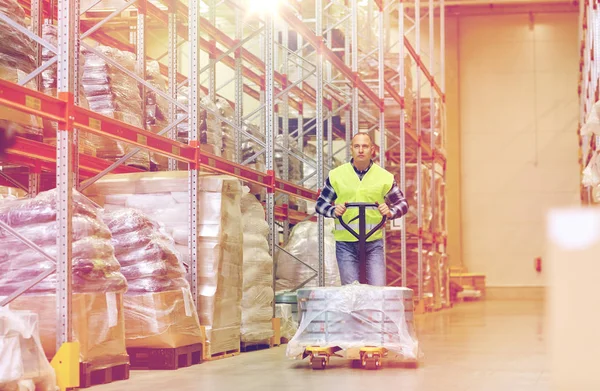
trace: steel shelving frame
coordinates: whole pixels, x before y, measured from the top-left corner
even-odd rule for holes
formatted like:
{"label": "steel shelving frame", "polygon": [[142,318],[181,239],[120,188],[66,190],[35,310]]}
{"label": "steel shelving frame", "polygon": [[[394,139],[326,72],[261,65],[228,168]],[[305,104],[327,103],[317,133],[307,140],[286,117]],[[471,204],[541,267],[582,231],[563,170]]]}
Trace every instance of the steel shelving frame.
{"label": "steel shelving frame", "polygon": [[[122,164],[140,149],[168,156],[171,171],[180,163],[188,164],[190,207],[190,240],[189,247],[192,294],[196,301],[198,250],[196,244],[198,174],[201,169],[231,175],[267,189],[265,206],[270,229],[269,243],[272,254],[287,240],[290,224],[315,218],[289,208],[287,197],[315,200],[335,155],[349,156],[348,142],[355,132],[379,129],[378,158],[382,166],[395,159],[400,167],[401,188],[405,191],[405,164],[416,157],[420,168],[423,161],[445,165],[444,153],[422,139],[419,119],[415,128],[406,126],[404,119],[404,90],[396,91],[384,76],[385,52],[397,45],[399,58],[398,77],[404,86],[404,53],[413,57],[417,78],[417,97],[423,92],[420,74],[430,87],[430,107],[434,107],[434,95],[438,98],[443,113],[443,26],[441,32],[440,83],[430,71],[435,63],[431,53],[429,68],[424,62],[418,33],[414,44],[406,37],[405,26],[407,16],[419,33],[421,4],[415,1],[416,16],[411,19],[405,10],[406,3],[388,0],[339,1],[316,0],[314,8],[308,9],[304,1],[280,6],[276,14],[266,13],[248,17],[247,3],[242,0],[208,0],[208,16],[201,13],[200,2],[190,1],[188,5],[178,0],[130,0],[96,24],[82,18],[97,2],[85,10],[80,9],[80,0],[58,0],[56,8],[52,0],[18,0],[31,18],[32,28],[30,32],[12,22],[9,15],[0,14],[3,23],[9,23],[55,53],[58,67],[58,95],[54,97],[0,79],[0,104],[59,124],[56,147],[19,137],[2,162],[29,168],[28,174],[2,175],[0,185],[24,187],[34,196],[42,188],[53,187],[51,181],[45,185],[40,173],[55,173],[59,205],[59,251],[56,259],[59,345],[70,340],[71,260],[71,217],[72,189],[82,190],[107,173],[136,172],[141,170]],[[142,94],[152,91],[169,102],[169,125],[157,134],[98,114],[77,106],[80,47],[93,51],[135,79],[142,88]],[[235,130],[235,162],[202,150],[197,132],[191,132],[189,145],[174,140],[174,130],[178,123],[187,119],[190,129],[198,129],[199,109],[204,109]],[[160,63],[160,72],[168,79],[169,91],[160,91],[144,79],[148,59],[146,32],[149,19],[168,29],[167,60]],[[137,148],[116,163],[80,154],[77,147],[78,132],[85,132],[131,144]],[[423,233],[419,211],[419,226],[402,228],[401,277],[395,284],[406,282],[406,241],[415,236],[419,245],[444,243],[443,233]],[[135,53],[141,74],[133,74],[97,51],[86,39]],[[131,5],[136,7],[135,44],[109,34],[110,22]],[[224,86],[234,82],[234,119],[226,118],[201,102],[200,91],[213,100]],[[378,39],[368,48],[359,45],[358,10],[365,11],[368,19],[376,23]],[[316,184],[312,189],[303,186],[311,175],[294,184],[287,178],[291,158],[315,170]],[[265,156],[265,172],[249,168],[241,153],[242,142],[255,142]],[[56,20],[59,32],[57,49],[40,37],[44,18]],[[314,272],[320,285],[324,285],[324,220],[319,215],[319,268]],[[360,75],[361,64],[373,57],[378,63],[376,80],[364,80]],[[234,78],[220,86],[216,85],[217,63],[234,70]],[[182,43],[189,49],[189,68],[187,74],[180,73],[177,59]],[[303,140],[314,133],[317,150],[316,160],[303,153]],[[55,271],[50,270],[3,301],[3,306]],[[397,20],[397,40],[386,36],[389,13]],[[199,87],[189,89],[189,105],[183,105],[176,100],[185,84]],[[275,152],[278,148],[282,151],[283,163],[282,177],[275,176]],[[426,8],[431,22],[437,6],[443,23],[443,0],[436,5],[430,0]],[[216,17],[222,13],[228,16],[229,34],[216,27]],[[385,109],[389,105],[400,105],[401,118],[386,118]],[[244,107],[244,96],[258,101],[258,107],[251,111]],[[38,54],[38,70],[29,77],[39,79],[40,72],[51,64],[42,64]],[[265,130],[258,136],[247,131],[252,123]],[[406,138],[416,145],[416,150],[407,158]],[[340,46],[334,31],[345,29],[344,43]],[[333,16],[334,4],[345,15],[341,21]],[[344,117],[345,130],[334,124],[334,117]],[[188,117],[177,120],[177,108],[186,112]],[[333,144],[338,140],[344,141],[344,147],[336,151]],[[297,120],[297,130],[290,131],[290,118]],[[208,53],[209,63],[201,62],[201,52]],[[296,44],[289,39],[291,30],[297,34]],[[283,241],[279,235],[276,220],[282,225]],[[298,148],[289,147],[289,140],[301,143]],[[2,228],[19,235],[6,224],[0,223]],[[276,145],[276,134],[281,134],[283,142]],[[304,115],[309,108],[314,109],[310,119]],[[282,197],[283,206],[275,206],[278,197]],[[261,50],[255,51],[256,40],[260,41]],[[277,43],[276,33],[281,33],[282,41]],[[423,297],[420,286],[417,298]],[[297,72],[290,72],[293,63]],[[34,249],[34,244],[22,237]]]}
{"label": "steel shelving frame", "polygon": [[[598,9],[598,1],[594,0],[586,0],[579,3],[580,9],[580,19],[579,23],[580,31],[580,70],[578,91],[580,99],[580,107],[579,130],[583,126],[594,105],[600,98],[599,84],[600,70],[600,63],[598,60],[598,53],[600,53],[600,17]],[[579,131],[579,142],[580,148],[579,157],[581,178],[583,178],[583,171],[587,166],[593,157],[594,152],[598,150],[600,140],[598,136],[583,135]],[[581,199],[583,203],[588,204],[596,203],[592,194],[593,189],[581,185]]]}

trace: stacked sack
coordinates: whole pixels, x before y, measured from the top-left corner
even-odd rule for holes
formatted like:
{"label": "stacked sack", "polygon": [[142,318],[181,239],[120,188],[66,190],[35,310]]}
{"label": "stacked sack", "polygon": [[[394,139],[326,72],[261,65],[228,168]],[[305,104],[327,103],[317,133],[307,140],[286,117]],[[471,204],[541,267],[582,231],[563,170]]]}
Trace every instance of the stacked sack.
{"label": "stacked sack", "polygon": [[[222,151],[221,156],[230,161],[235,161],[235,141],[236,133],[234,128],[230,125],[224,121],[222,121]],[[216,101],[216,105],[218,110],[221,117],[226,118],[234,124],[234,110],[229,103],[223,98],[219,97]]]}
{"label": "stacked sack", "polygon": [[[74,335],[80,344],[80,360],[90,364],[92,369],[112,365],[126,364],[129,360],[125,348],[125,335],[123,311],[123,294],[127,288],[127,283],[120,270],[120,266],[114,255],[110,232],[99,216],[99,210],[88,199],[73,190],[72,217],[73,234],[72,239],[72,317]],[[57,256],[56,239],[58,235],[57,214],[57,190],[40,193],[34,198],[0,202],[0,220],[9,225],[20,234],[32,241],[53,258]],[[55,263],[29,247],[6,231],[1,231],[0,236],[0,296],[6,297],[42,273],[55,267]],[[30,310],[38,314],[40,322],[41,343],[48,358],[54,356],[56,347],[56,294],[57,274],[52,274],[10,304],[12,310]]]}
{"label": "stacked sack", "polygon": [[[17,84],[36,69],[36,43],[27,36],[17,31],[6,23],[0,23],[0,79]],[[41,118],[4,106],[0,106],[0,122],[6,123],[8,120],[15,128],[18,135],[41,142],[43,138],[43,126]],[[16,23],[27,28],[25,12],[16,0],[0,0],[0,13],[7,15]],[[37,91],[37,84],[34,78],[23,86]]]}
{"label": "stacked sack", "polygon": [[[143,128],[142,98],[136,81],[90,50],[84,50],[85,61],[82,82],[83,87],[90,109],[95,112],[139,128]],[[117,160],[129,152],[134,147],[129,144],[121,142],[105,137],[90,135],[90,139],[97,147],[97,157],[110,160]],[[105,46],[97,46],[96,51],[113,60],[132,72],[137,72],[135,54]],[[128,160],[126,164],[148,170],[150,166],[148,152],[142,150]]]}
{"label": "stacked sack", "polygon": [[261,203],[251,194],[245,194],[241,200],[241,208],[243,223],[243,288],[241,305],[242,309],[241,341],[246,343],[251,342],[259,342],[267,340],[273,336],[272,322],[273,312],[272,304],[274,297],[272,282],[273,260],[269,253],[268,240],[269,227],[265,219],[265,212]]}
{"label": "stacked sack", "polygon": [[128,290],[124,297],[126,340],[127,347],[162,348],[174,348],[203,342],[203,337],[184,268],[175,249],[172,238],[160,230],[159,225],[140,211],[127,208],[105,212],[103,218],[111,232],[115,255],[121,266],[121,270],[128,282]]}
{"label": "stacked sack", "polygon": [[[318,241],[318,226],[316,222],[306,221],[298,224],[293,228],[288,241],[284,248],[286,252],[278,252],[276,279],[276,291],[295,289],[316,273],[297,260],[298,259],[318,271],[319,266]],[[336,250],[334,234],[335,223],[333,219],[325,219],[324,258],[325,286],[340,286],[341,284],[336,256]],[[303,286],[312,287],[318,286],[318,279],[316,275],[311,281]]]}
{"label": "stacked sack", "polygon": [[[199,222],[197,226],[198,266],[198,312],[201,325],[206,327],[207,338],[209,342],[207,354],[212,354],[235,350],[239,350],[241,317],[243,240],[240,200],[242,194],[241,185],[238,179],[227,176],[201,174],[198,183],[200,189],[197,201]],[[182,254],[187,254],[189,205],[190,199],[188,193],[188,173],[180,171],[166,172],[107,175],[85,191],[107,210],[130,208],[138,209],[164,226],[167,233],[173,237]]]}
{"label": "stacked sack", "polygon": [[[57,81],[58,77],[57,73],[58,68],[55,64],[42,72],[42,84],[41,91],[50,96],[57,97]],[[79,153],[85,154],[91,156],[96,156],[96,147],[90,140],[88,133],[80,131],[78,134],[79,140],[78,149]],[[58,129],[58,123],[44,119],[43,121],[44,127],[44,142],[56,147],[56,133]],[[58,48],[58,30],[56,25],[46,23],[42,25],[42,38]],[[85,94],[81,85],[82,69],[80,68],[80,76],[78,79],[80,82],[78,94],[79,98],[78,106],[89,110]],[[42,46],[42,59],[44,63],[55,57],[55,53]]]}
{"label": "stacked sack", "polygon": [[[169,101],[150,89],[146,89],[146,94],[145,119],[146,129],[154,133],[158,133],[169,125]],[[168,86],[166,78],[160,73],[160,69],[158,61],[149,61],[146,65],[146,81],[161,92],[168,93]],[[153,152],[150,152],[150,158],[153,169],[160,171],[164,171],[168,169],[168,158],[164,155]],[[170,136],[167,133],[165,137]]]}

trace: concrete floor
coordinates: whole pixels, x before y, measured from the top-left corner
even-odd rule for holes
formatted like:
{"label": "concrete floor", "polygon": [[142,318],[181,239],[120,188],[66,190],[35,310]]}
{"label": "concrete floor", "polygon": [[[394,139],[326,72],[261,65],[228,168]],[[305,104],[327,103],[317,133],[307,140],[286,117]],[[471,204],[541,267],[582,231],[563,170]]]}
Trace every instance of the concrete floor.
{"label": "concrete floor", "polygon": [[285,345],[271,349],[246,353],[233,357],[174,371],[163,372],[133,371],[129,380],[92,388],[96,391],[126,390],[130,391],[169,390],[185,391],[190,390],[331,390],[335,389],[348,390],[390,389],[406,391],[541,391],[550,389],[550,380],[547,372],[543,302],[511,301],[484,301],[458,304],[452,309],[418,317],[418,332],[423,355],[418,369],[403,368],[384,362],[384,368],[378,371],[369,371],[351,368],[351,361],[333,358],[326,371],[314,371],[309,368],[308,361],[295,361],[285,358]]}

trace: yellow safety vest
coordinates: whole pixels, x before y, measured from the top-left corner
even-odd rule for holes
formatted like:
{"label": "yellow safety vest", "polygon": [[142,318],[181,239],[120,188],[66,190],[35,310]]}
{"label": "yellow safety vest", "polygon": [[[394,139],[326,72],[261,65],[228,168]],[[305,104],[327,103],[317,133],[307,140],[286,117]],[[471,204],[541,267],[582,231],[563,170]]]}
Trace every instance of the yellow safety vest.
{"label": "yellow safety vest", "polygon": [[[337,195],[336,204],[342,204],[346,202],[358,202],[377,203],[381,204],[385,202],[385,197],[392,187],[394,179],[393,175],[384,169],[374,163],[361,181],[355,171],[352,163],[346,163],[332,170],[329,175],[329,180]],[[366,208],[366,234],[372,230],[382,219],[380,212],[374,208]],[[334,234],[336,241],[353,242],[359,241],[355,237],[342,226],[336,217],[336,226]],[[359,225],[358,218],[349,224],[347,223],[358,215],[358,208],[348,208],[344,214],[342,219],[357,233],[359,233]],[[366,240],[369,242],[383,238],[382,230],[380,229]]]}

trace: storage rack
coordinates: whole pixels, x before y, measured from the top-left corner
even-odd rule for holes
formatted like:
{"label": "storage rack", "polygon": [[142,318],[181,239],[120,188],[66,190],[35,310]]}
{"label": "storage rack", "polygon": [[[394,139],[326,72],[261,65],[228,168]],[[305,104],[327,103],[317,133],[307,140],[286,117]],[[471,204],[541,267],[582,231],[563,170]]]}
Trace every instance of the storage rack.
{"label": "storage rack", "polygon": [[[170,157],[169,170],[178,169],[178,163],[188,165],[190,192],[190,267],[192,294],[196,301],[198,251],[195,242],[198,213],[196,201],[199,169],[228,174],[266,189],[265,206],[270,229],[269,246],[273,254],[282,244],[276,221],[281,225],[285,242],[291,225],[313,217],[291,209],[286,198],[293,197],[314,201],[335,155],[349,156],[348,143],[354,132],[381,129],[377,144],[379,164],[399,172],[400,186],[406,193],[406,163],[417,162],[418,225],[401,228],[401,251],[390,248],[401,271],[391,285],[404,285],[410,272],[420,280],[414,297],[422,300],[422,251],[418,252],[418,269],[411,271],[407,269],[406,242],[411,241],[434,250],[445,243],[445,229],[430,231],[423,229],[422,203],[429,197],[434,200],[434,180],[444,176],[445,164],[443,145],[436,145],[433,136],[427,143],[422,134],[421,115],[416,115],[416,123],[408,124],[405,118],[405,53],[412,57],[410,69],[416,80],[417,113],[421,113],[421,93],[429,89],[430,125],[438,115],[439,137],[443,140],[444,118],[444,2],[406,3],[388,0],[290,2],[279,7],[277,13],[249,14],[249,2],[229,0],[184,3],[178,0],[142,0],[122,2],[97,24],[85,18],[101,1],[91,1],[81,10],[80,0],[18,0],[31,19],[31,31],[13,22],[8,15],[0,14],[0,19],[55,53],[58,66],[58,95],[54,97],[0,79],[0,104],[57,123],[57,147],[20,137],[3,158],[2,167],[20,167],[16,170],[3,169],[0,185],[27,189],[31,196],[54,186],[58,188],[59,249],[56,270],[58,276],[57,299],[60,323],[57,341],[58,346],[71,338],[70,314],[71,278],[71,188],[82,189],[106,173],[136,172],[140,169],[122,164],[137,150],[146,150]],[[142,94],[151,91],[170,102],[169,125],[158,134],[123,123],[77,106],[78,89],[79,47],[95,51],[86,39],[109,46],[136,53],[140,74],[125,72],[143,86]],[[177,108],[186,111],[190,129],[198,129],[199,110],[204,109],[235,130],[235,158],[231,160],[203,151],[197,132],[191,132],[189,145],[174,140],[174,128],[186,118],[176,118]],[[162,25],[168,32],[166,65],[163,57],[159,70],[168,78],[169,91],[160,91],[145,80],[145,66],[148,59],[146,35],[149,23]],[[79,153],[77,145],[79,131],[126,142],[138,148],[115,163]],[[217,64],[223,64],[234,72],[235,95],[231,103],[235,110],[233,121],[201,103],[200,90],[213,101],[223,86],[217,86]],[[251,169],[242,158],[242,144],[248,140],[260,145],[265,158],[265,170]],[[110,27],[129,7],[135,7],[134,44]],[[384,59],[395,47],[399,60],[397,69],[391,68],[401,87],[398,91],[384,77]],[[290,162],[293,158],[316,171],[293,184],[287,177]],[[57,21],[59,39],[57,48],[41,39],[41,24],[48,19]],[[377,27],[377,37],[362,45],[358,34],[371,24],[359,24],[359,10]],[[299,148],[290,147],[289,141],[303,140],[310,136],[316,141],[316,159],[310,158]],[[315,271],[321,286],[324,282],[323,218],[319,215],[319,269]],[[434,15],[437,11],[440,23],[440,54],[437,71],[434,50]],[[360,66],[371,58],[378,62],[376,78],[362,78]],[[424,194],[419,174],[424,168],[433,171],[431,194]],[[421,23],[426,16],[429,20],[429,49],[421,45]],[[200,86],[190,89],[187,108],[176,100],[185,84]],[[274,173],[276,144],[282,152],[283,169],[281,178]],[[182,47],[188,47],[189,68],[186,73],[177,61]],[[51,270],[6,299],[3,304],[9,302],[55,270]],[[51,64],[42,62],[40,48],[37,59],[39,68],[29,78],[35,78]],[[253,124],[264,130],[261,136],[246,131]],[[398,116],[386,115],[386,108],[399,106]],[[311,189],[302,185],[312,176],[316,176],[316,183]],[[296,62],[296,77],[290,76],[290,65]],[[334,142],[340,140],[346,144],[340,149],[334,150]],[[246,103],[250,97],[257,106],[247,110]],[[260,52],[248,48],[260,40]],[[276,132],[282,135],[283,142],[275,144]],[[296,120],[296,130],[290,131],[291,118]],[[344,30],[343,43],[339,43],[339,30]],[[388,273],[399,271],[388,263]],[[313,111],[309,119],[304,115],[311,106]],[[291,30],[296,33],[296,41],[289,39]],[[203,53],[208,54],[208,62],[201,61]],[[15,233],[7,224],[1,224],[4,229]],[[281,33],[282,40],[276,40],[275,32]],[[34,248],[35,244],[20,238]]]}
{"label": "storage rack", "polygon": [[[600,48],[600,18],[598,14],[598,2],[595,0],[587,0],[579,3],[580,9],[580,19],[579,23],[580,29],[580,73],[578,91],[580,99],[580,117],[579,130],[584,125],[594,105],[600,99],[598,78],[600,77],[600,63],[597,58]],[[580,147],[579,160],[581,169],[580,174],[587,167],[593,157],[594,152],[598,150],[599,142],[598,136],[582,135],[580,131],[579,136],[579,143]],[[594,198],[593,193],[593,189],[582,185],[581,188],[581,199],[583,203],[588,204],[597,203]]]}

